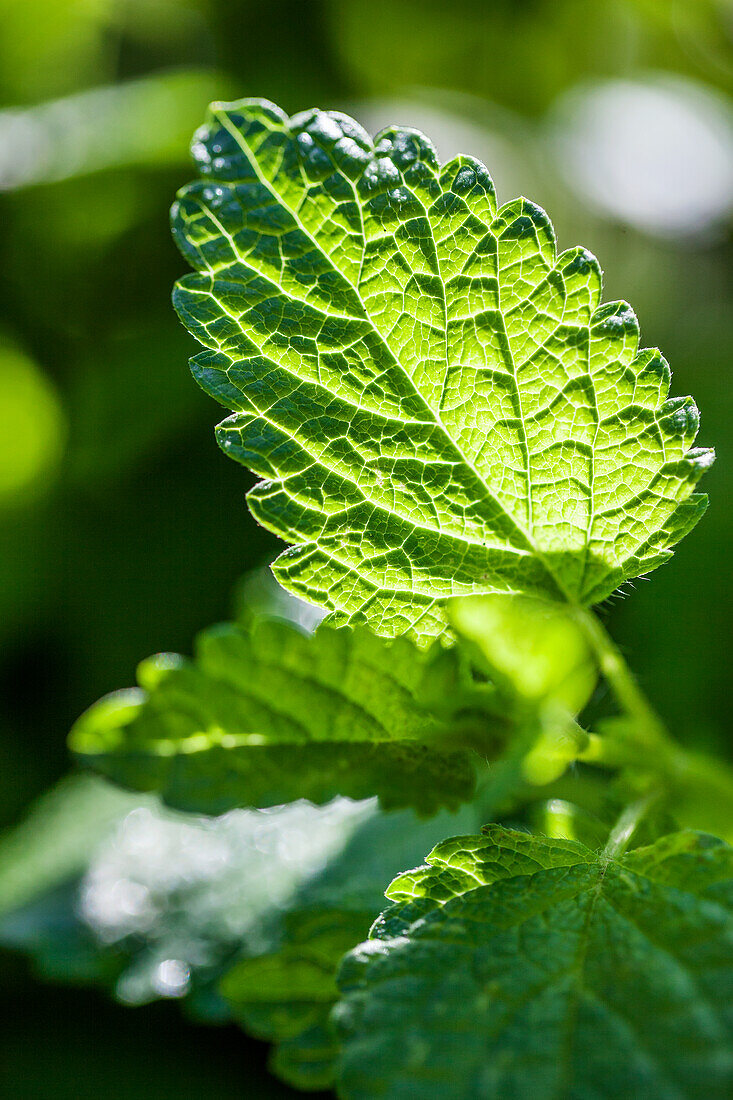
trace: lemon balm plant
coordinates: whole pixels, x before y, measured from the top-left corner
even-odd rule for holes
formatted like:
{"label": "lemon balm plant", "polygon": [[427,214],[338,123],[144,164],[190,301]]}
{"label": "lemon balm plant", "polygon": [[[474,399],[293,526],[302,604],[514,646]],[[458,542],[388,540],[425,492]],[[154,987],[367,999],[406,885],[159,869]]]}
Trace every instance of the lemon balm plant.
{"label": "lemon balm plant", "polygon": [[[174,308],[203,348],[190,362],[197,382],[231,412],[216,431],[222,449],[261,478],[246,498],[254,518],[289,544],[271,568],[282,587],[328,613],[312,635],[272,618],[204,631],[192,661],[166,653],[141,665],[138,688],[103,699],[80,718],[70,737],[75,758],[118,784],[159,794],[176,809],[208,814],[308,800],[379,798],[382,839],[335,861],[326,895],[294,904],[271,951],[244,951],[220,970],[217,992],[247,1029],[277,1043],[274,1070],[301,1088],[333,1087],[343,1098],[724,1098],[733,1092],[733,850],[733,776],[727,767],[674,742],[592,609],[626,582],[659,567],[705,511],[706,498],[694,490],[714,453],[694,446],[699,416],[692,398],[668,397],[670,370],[660,351],[639,348],[638,320],[626,302],[602,303],[600,265],[583,247],[558,253],[548,215],[525,198],[499,205],[485,165],[467,155],[441,165],[430,141],[416,130],[389,128],[373,139],[347,115],[313,110],[289,118],[268,101],[215,104],[192,146],[200,177],[181,191],[171,213],[174,238],[193,270],[174,289]],[[422,835],[419,819],[464,806],[475,831],[438,842],[425,863],[394,878],[388,853]],[[617,706],[602,718],[592,701],[599,677],[606,681]],[[389,900],[378,916],[362,882],[366,866]]]}

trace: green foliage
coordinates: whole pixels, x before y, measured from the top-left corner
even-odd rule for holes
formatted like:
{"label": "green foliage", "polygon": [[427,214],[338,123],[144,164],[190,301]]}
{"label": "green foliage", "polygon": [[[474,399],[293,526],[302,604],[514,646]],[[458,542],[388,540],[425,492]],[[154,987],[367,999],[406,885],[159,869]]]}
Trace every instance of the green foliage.
{"label": "green foliage", "polygon": [[562,606],[530,597],[489,596],[482,598],[463,598],[450,602],[448,613],[451,624],[460,638],[474,645],[488,674],[511,695],[525,699],[529,704],[558,706],[572,713],[580,712],[595,688],[597,672],[595,661],[583,632]]}
{"label": "green foliage", "polygon": [[339,794],[358,799],[377,795],[385,808],[413,807],[424,815],[455,807],[475,794],[477,776],[486,790],[485,763],[509,756],[514,766],[493,775],[511,788],[525,780],[544,783],[557,776],[588,747],[589,739],[571,718],[588,699],[596,680],[596,665],[582,632],[561,606],[544,601],[496,596],[455,600],[450,612],[457,640],[449,647],[436,643],[426,652],[407,638],[382,639],[363,627],[335,628],[322,624],[312,636],[282,621],[251,613],[243,625],[223,624],[200,634],[193,661],[174,654],[159,654],[139,666],[139,688],[108,695],[82,715],[70,734],[70,744],[80,763],[127,787],[158,792],[174,808],[220,814],[234,807],[275,805],[302,797],[321,804]]}
{"label": "green foliage", "polygon": [[527,115],[536,120],[567,86],[581,86],[608,73],[628,74],[629,50],[632,42],[637,70],[703,71],[709,82],[725,81],[730,69],[725,65],[720,31],[729,10],[726,0],[701,0],[689,5],[659,4],[654,0],[612,0],[591,6],[583,0],[554,0],[550,3],[528,5],[502,1],[483,5],[473,0],[456,0],[450,7],[413,0],[352,0],[347,4],[327,0],[339,32],[333,38],[341,61],[376,96],[382,100],[390,89],[403,96],[418,89],[437,98],[439,88],[477,96],[469,102],[480,117],[496,103],[519,113],[509,115],[510,123],[518,127]]}
{"label": "green foliage", "polygon": [[[177,283],[174,299],[179,314],[206,349],[191,361],[201,386],[234,412],[217,430],[223,449],[264,479],[248,494],[249,508],[262,525],[292,544],[272,570],[285,589],[332,613],[312,634],[270,617],[257,596],[234,624],[200,634],[193,660],[162,653],[139,666],[137,688],[105,697],[76,722],[70,743],[79,761],[128,788],[158,793],[173,807],[224,816],[179,823],[149,807],[144,858],[123,845],[136,814],[126,817],[116,842],[122,849],[50,898],[12,912],[5,940],[30,951],[46,971],[105,983],[127,1003],[182,996],[202,1019],[236,1019],[249,1033],[272,1042],[273,1072],[303,1090],[335,1086],[346,1100],[380,1096],[551,1097],[627,1096],[723,1098],[733,1086],[732,849],[700,832],[671,833],[675,819],[705,819],[708,800],[733,804],[733,775],[672,742],[590,607],[626,581],[660,565],[704,511],[705,498],[692,491],[714,453],[693,448],[699,417],[692,398],[667,400],[670,370],[658,351],[638,350],[638,324],[626,303],[600,304],[601,268],[581,247],[558,255],[548,216],[525,198],[497,208],[492,181],[481,162],[462,155],[442,166],[427,137],[391,127],[373,140],[348,116],[312,110],[290,119],[266,100],[214,105],[192,148],[203,178],[181,191],[173,210],[173,235],[196,272]],[[425,816],[462,804],[470,828],[489,817],[546,827],[548,838],[497,825],[438,844],[425,865],[398,875],[387,892],[394,905],[380,915],[382,886],[441,821],[426,824],[346,801],[375,795],[386,810],[410,808]],[[622,714],[595,723],[597,673],[611,686]],[[126,918],[103,892],[110,882],[136,899]]]}
{"label": "green foliage", "polygon": [[166,653],[143,663],[138,674],[144,691],[121,692],[103,699],[80,719],[71,734],[70,745],[80,759],[116,781],[138,789],[160,791],[169,805],[217,814],[236,806],[269,806],[304,797],[321,804],[340,794],[359,799],[376,794],[387,807],[414,806],[426,814],[469,798],[475,789],[474,766],[466,751],[436,748],[437,724],[420,701],[427,660],[407,638],[386,642],[364,630],[321,628],[311,638],[289,625],[275,620],[255,622],[250,630],[228,624],[201,634],[193,663]]}
{"label": "green foliage", "polygon": [[[8,190],[76,178],[105,169],[124,169],[132,164],[148,167],[179,161],[181,147],[197,117],[201,101],[219,92],[224,82],[213,73],[202,70],[158,74],[143,80],[129,81],[120,89],[100,88],[28,108],[24,112],[0,112],[0,137],[22,146],[24,137],[30,148],[26,155],[0,164],[0,188]],[[44,135],[43,143],[34,142],[33,138],[40,130]],[[158,126],[145,125],[151,117],[157,118]],[[69,157],[69,148],[75,149],[75,156]]]}
{"label": "green foliage", "polygon": [[71,776],[37,804],[25,822],[0,842],[0,883],[4,905],[0,917],[0,945],[24,952],[45,979],[102,986],[124,1005],[139,1005],[165,997],[182,998],[189,1014],[206,1023],[234,1018],[248,1033],[275,1043],[271,1059],[273,1072],[300,1088],[323,1088],[333,1083],[336,1048],[327,1019],[337,996],[335,977],[342,955],[362,940],[382,907],[384,883],[449,830],[475,828],[480,817],[471,809],[421,822],[408,812],[382,814],[373,803],[353,804],[341,799],[319,809],[300,802],[265,813],[240,811],[215,819],[176,815],[159,807],[154,799],[126,794],[94,777]]}
{"label": "green foliage", "polygon": [[6,346],[0,335],[0,448],[0,508],[5,508],[17,496],[26,493],[54,474],[63,446],[65,427],[57,396],[50,382],[32,362],[13,348]]}
{"label": "green foliage", "polygon": [[370,940],[346,958],[339,981],[345,996],[336,1016],[344,1043],[341,1071],[342,1096],[349,1098],[510,1096],[585,1100],[591,1096],[728,1098],[733,1087],[733,952],[733,849],[705,835],[681,832],[624,856],[598,855],[578,843],[550,840],[492,826],[482,836],[454,838],[436,847],[426,866],[399,877],[387,891],[396,904],[378,920]]}
{"label": "green foliage", "polygon": [[221,983],[221,992],[234,1009],[236,1017],[251,1034],[279,1043],[272,1063],[276,1073],[298,1087],[308,1089],[326,1088],[333,1083],[333,1066],[338,1046],[328,1024],[330,1012],[337,999],[336,972],[343,955],[366,936],[373,917],[369,912],[355,913],[340,909],[297,914],[286,922],[286,944],[275,953],[242,960],[230,970]]}
{"label": "green foliage", "polygon": [[557,254],[553,229],[545,212],[524,198],[497,207],[493,184],[481,162],[463,155],[442,166],[430,141],[416,130],[386,129],[373,139],[347,115],[313,110],[289,118],[267,101],[246,100],[230,105],[215,104],[192,146],[202,178],[182,190],[172,212],[173,236],[196,272],[178,281],[173,300],[184,323],[207,349],[191,361],[198,383],[234,413],[217,430],[222,449],[265,479],[247,495],[256,519],[293,545],[273,567],[284,587],[336,613],[338,621],[369,621],[379,634],[431,637],[444,631],[444,602],[449,596],[485,592],[521,592],[587,605],[600,602],[625,581],[659,566],[703,512],[706,500],[692,490],[714,453],[691,448],[700,419],[692,398],[666,400],[671,372],[659,351],[638,350],[638,320],[623,301],[600,305],[601,271],[595,258],[582,247]]}
{"label": "green foliage", "polygon": [[330,1011],[337,998],[336,974],[342,955],[361,940],[382,907],[384,882],[390,867],[403,867],[418,849],[420,838],[443,835],[447,827],[476,819],[476,811],[465,807],[457,819],[444,814],[426,823],[407,813],[371,814],[357,826],[350,839],[318,876],[306,883],[291,903],[273,951],[257,955],[251,952],[237,962],[228,972],[219,987],[240,1023],[252,1033],[276,1042],[272,1057],[273,1071],[300,1089],[324,1088],[334,1083],[337,1046],[329,1020]]}
{"label": "green foliage", "polygon": [[[733,787],[728,767],[733,708],[724,644],[733,611],[725,551],[733,536],[733,466],[713,470],[714,508],[673,565],[601,614],[685,748],[640,738],[638,711],[630,716],[606,678],[577,719],[588,733],[583,759],[557,775],[581,745],[562,710],[575,704],[558,680],[545,695],[531,645],[508,646],[517,625],[500,614],[513,599],[491,595],[468,646],[453,645],[431,656],[425,696],[451,738],[468,742],[490,765],[479,769],[474,821],[419,820],[407,814],[332,817],[336,855],[323,854],[321,811],[304,806],[213,821],[161,811],[154,796],[125,793],[86,775],[69,780],[26,825],[9,831],[38,793],[53,786],[68,766],[63,743],[70,720],[111,687],[127,683],[138,658],[163,648],[185,653],[199,628],[225,617],[235,576],[270,560],[286,546],[254,522],[239,498],[255,479],[210,447],[211,403],[184,369],[195,340],[170,314],[169,285],[183,272],[161,216],[176,187],[188,180],[187,143],[207,101],[262,90],[288,108],[347,105],[371,134],[390,123],[418,126],[434,139],[442,162],[469,151],[489,166],[502,201],[524,193],[551,213],[561,249],[581,240],[603,261],[605,298],[628,297],[638,312],[646,340],[664,349],[675,371],[675,393],[693,392],[704,413],[705,433],[727,454],[733,434],[733,389],[725,384],[733,343],[727,294],[733,249],[729,228],[730,0],[629,0],[426,4],[420,0],[316,0],[306,11],[291,0],[24,0],[0,0],[0,201],[5,275],[0,309],[0,503],[0,683],[0,825],[0,938],[29,952],[38,976],[100,983],[124,1004],[175,995],[189,966],[190,991],[176,1004],[133,1010],[105,1004],[100,995],[27,980],[27,965],[0,948],[0,1096],[62,1100],[269,1097],[291,1096],[291,1089],[263,1079],[265,1052],[233,1029],[193,1028],[178,1017],[227,1012],[217,987],[222,957],[284,956],[309,912],[339,912],[341,905],[377,916],[386,884],[443,838],[496,820],[601,848],[625,802],[651,789],[660,799],[632,842],[649,845],[660,833],[689,825],[733,841]],[[518,699],[527,719],[496,732],[476,722],[488,676],[493,685],[534,680],[538,696]],[[300,887],[326,861],[319,896]],[[369,891],[354,881],[371,872]]]}
{"label": "green foliage", "polygon": [[34,899],[38,894],[63,883],[84,869],[92,853],[124,814],[140,803],[140,799],[111,786],[92,776],[70,776],[41,798],[30,815],[13,830],[0,837],[0,917]]}
{"label": "green foliage", "polygon": [[[267,952],[277,940],[281,917],[303,886],[348,845],[353,834],[376,813],[372,804],[356,804],[340,799],[321,809],[299,802],[266,813],[239,811],[214,819],[175,814],[160,807],[155,798],[126,793],[92,776],[75,776],[66,780],[36,804],[26,821],[0,842],[0,884],[4,903],[0,915],[0,944],[31,954],[37,971],[47,977],[102,985],[124,1004],[143,1004],[160,998],[185,996],[195,1013],[208,1019],[226,1017],[226,1006],[215,990],[216,982],[238,952]],[[380,909],[378,889],[371,905],[372,919]],[[416,831],[429,842],[439,834]]]}
{"label": "green foliage", "polygon": [[[242,957],[225,975],[219,989],[239,1022],[251,1033],[276,1044],[271,1058],[273,1071],[300,1089],[326,1088],[334,1082],[334,1063],[338,1050],[328,1022],[331,1009],[337,999],[336,974],[342,956],[363,938],[379,910],[379,882],[384,864],[391,862],[389,848],[409,820],[403,815],[391,815],[380,829],[383,819],[370,817],[318,880],[306,886],[285,916],[279,940],[271,952]],[[353,857],[375,838],[375,825],[383,846],[378,859],[367,870]],[[332,896],[327,882],[334,877],[340,882]],[[364,878],[370,883],[364,891]]]}

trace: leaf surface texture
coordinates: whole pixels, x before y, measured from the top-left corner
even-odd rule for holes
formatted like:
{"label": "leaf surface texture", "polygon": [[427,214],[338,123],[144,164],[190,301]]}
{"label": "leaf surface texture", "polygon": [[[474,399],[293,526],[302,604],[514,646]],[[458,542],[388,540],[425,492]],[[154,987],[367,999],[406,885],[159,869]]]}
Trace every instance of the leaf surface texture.
{"label": "leaf surface texture", "polygon": [[437,747],[438,723],[420,703],[426,657],[409,639],[384,640],[361,628],[354,630],[322,626],[312,637],[283,622],[264,619],[249,629],[223,624],[200,634],[194,661],[166,653],[143,663],[138,674],[142,688],[106,697],[84,714],[71,732],[70,743],[79,760],[116,782],[141,790],[156,790],[175,808],[218,814],[238,806],[272,806],[300,798],[323,804],[338,794],[357,799],[377,795],[387,808],[411,806],[426,814],[457,805],[472,796],[475,785],[474,765],[468,751]]}
{"label": "leaf surface texture", "polygon": [[480,836],[458,837],[438,845],[424,866],[398,877],[387,892],[395,903],[374,926],[372,938],[346,958],[340,978],[344,999],[336,1011],[344,1046],[340,1093],[347,1098],[424,1097],[532,1096],[534,1100],[585,1100],[589,1097],[643,1096],[652,1100],[728,1098],[733,1079],[733,849],[701,833],[677,833],[616,860],[603,858],[578,843],[531,836],[493,825]]}
{"label": "leaf surface texture", "polygon": [[191,363],[200,385],[234,413],[217,430],[222,448],[263,479],[247,496],[254,517],[292,545],[274,566],[282,585],[345,620],[369,621],[378,633],[433,637],[444,629],[443,601],[450,596],[487,592],[523,592],[590,605],[607,597],[621,583],[659,565],[702,513],[706,499],[691,491],[713,454],[692,447],[699,423],[692,398],[667,399],[670,371],[658,350],[640,350],[637,318],[626,302],[601,303],[601,271],[595,258],[581,247],[558,254],[552,225],[544,211],[523,197],[499,206],[485,165],[467,155],[441,165],[431,142],[416,130],[388,128],[372,139],[352,118],[313,109],[290,118],[268,101],[247,100],[228,105],[215,104],[192,146],[202,177],[182,190],[171,214],[175,239],[195,271],[179,281],[173,298],[180,317],[205,348]]}

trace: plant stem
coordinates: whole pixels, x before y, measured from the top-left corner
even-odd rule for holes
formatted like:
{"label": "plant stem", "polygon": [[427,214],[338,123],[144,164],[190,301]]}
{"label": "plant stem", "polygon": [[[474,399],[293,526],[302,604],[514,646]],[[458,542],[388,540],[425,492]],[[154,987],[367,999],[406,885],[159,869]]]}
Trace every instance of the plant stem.
{"label": "plant stem", "polygon": [[660,792],[655,790],[626,806],[620,815],[610,834],[602,855],[604,862],[620,857],[627,849],[637,829],[652,806],[660,796]]}
{"label": "plant stem", "polygon": [[619,704],[635,725],[637,738],[651,747],[668,746],[671,740],[663,723],[638,685],[627,663],[613,640],[597,617],[590,610],[576,606],[574,615],[596,657],[600,669],[613,691]]}
{"label": "plant stem", "polygon": [[674,740],[638,685],[624,658],[602,624],[590,610],[575,606],[572,614],[583,632],[603,674],[628,722],[601,734],[586,731],[571,720],[564,731],[569,740],[575,744],[575,759],[588,764],[613,769],[621,769],[652,785],[655,793],[632,803],[621,816],[609,839],[606,854],[610,858],[624,850],[639,822],[651,804],[663,796],[682,808],[685,821],[727,838],[733,836],[733,768],[722,760],[713,761],[680,745]]}

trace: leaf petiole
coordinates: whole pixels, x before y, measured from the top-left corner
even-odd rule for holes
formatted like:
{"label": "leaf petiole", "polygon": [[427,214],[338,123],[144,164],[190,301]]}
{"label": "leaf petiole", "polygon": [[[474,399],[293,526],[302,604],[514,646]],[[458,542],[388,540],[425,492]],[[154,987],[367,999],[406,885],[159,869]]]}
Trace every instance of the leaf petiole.
{"label": "leaf petiole", "polygon": [[658,789],[654,789],[625,807],[619,816],[609,835],[608,840],[603,850],[601,859],[605,862],[618,858],[625,853],[638,828],[651,809],[660,799],[662,792]]}
{"label": "leaf petiole", "polygon": [[597,617],[589,610],[576,605],[572,610],[573,616],[582,630],[598,662],[599,668],[612,690],[619,704],[634,725],[638,739],[649,747],[671,746],[673,742],[663,722],[645,696],[618,647]]}

